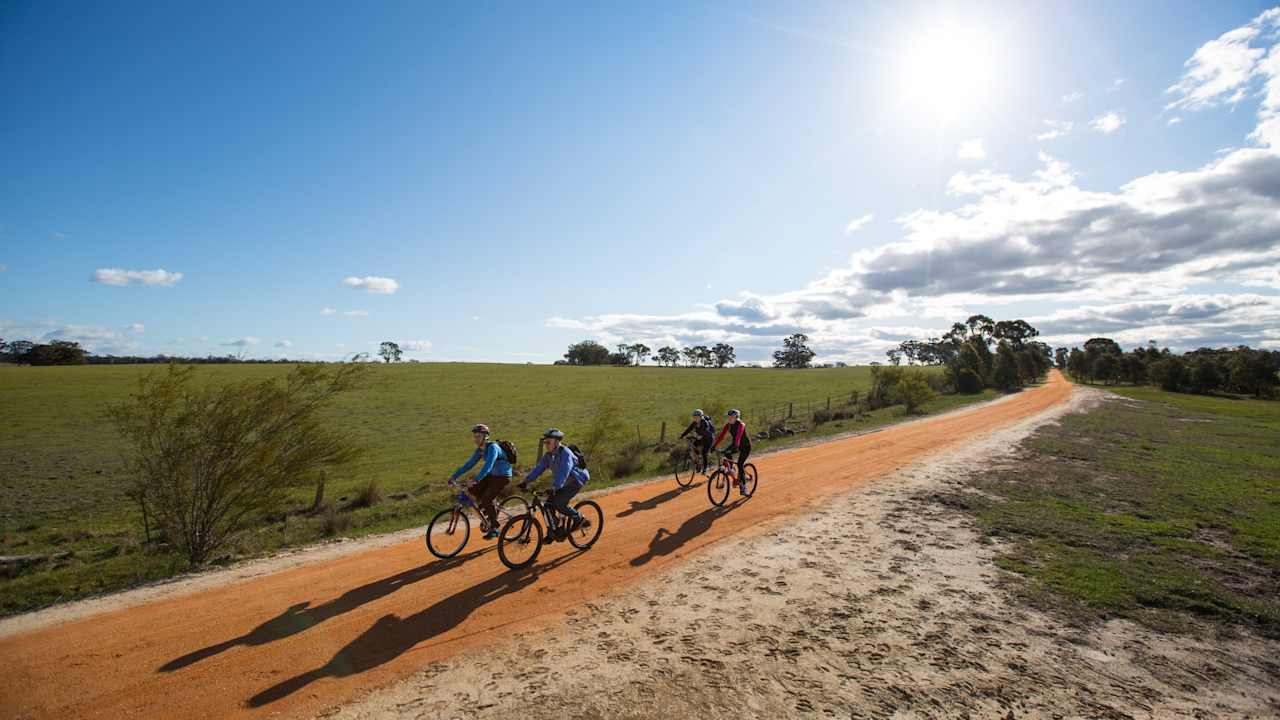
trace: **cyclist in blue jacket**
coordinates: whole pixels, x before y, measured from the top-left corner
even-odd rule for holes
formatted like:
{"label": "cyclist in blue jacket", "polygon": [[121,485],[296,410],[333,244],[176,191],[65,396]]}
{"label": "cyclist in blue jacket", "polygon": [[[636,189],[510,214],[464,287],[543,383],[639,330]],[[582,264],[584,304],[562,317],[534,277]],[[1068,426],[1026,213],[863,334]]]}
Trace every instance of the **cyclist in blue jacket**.
{"label": "cyclist in blue jacket", "polygon": [[548,505],[571,519],[570,531],[576,530],[584,524],[584,518],[569,505],[569,501],[575,496],[590,479],[589,473],[572,450],[563,443],[564,433],[556,428],[549,428],[542,437],[547,442],[547,450],[527,476],[519,485],[522,490],[527,490],[529,484],[549,468],[552,470],[552,485],[548,497]]}
{"label": "cyclist in blue jacket", "polygon": [[477,463],[483,461],[483,465],[472,481],[469,490],[474,498],[478,509],[488,522],[488,530],[484,537],[488,539],[496,538],[498,534],[497,512],[494,501],[498,495],[510,482],[513,472],[511,465],[498,442],[491,440],[489,427],[483,423],[473,426],[472,431],[476,449],[468,461],[454,472],[450,479],[454,480],[466,472]]}

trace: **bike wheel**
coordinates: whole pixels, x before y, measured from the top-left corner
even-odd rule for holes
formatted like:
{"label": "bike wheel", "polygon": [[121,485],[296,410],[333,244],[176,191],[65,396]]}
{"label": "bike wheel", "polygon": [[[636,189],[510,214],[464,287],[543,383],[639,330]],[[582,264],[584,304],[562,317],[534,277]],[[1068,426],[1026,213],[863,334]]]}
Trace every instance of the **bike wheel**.
{"label": "bike wheel", "polygon": [[690,458],[686,455],[676,461],[674,467],[675,479],[679,487],[687,487],[691,486],[696,475],[696,470]]}
{"label": "bike wheel", "polygon": [[716,470],[707,481],[707,489],[710,502],[717,507],[722,507],[726,502],[729,495],[731,483],[728,477],[720,470]]}
{"label": "bike wheel", "polygon": [[577,503],[573,508],[584,517],[584,523],[575,530],[568,534],[568,540],[575,548],[586,549],[592,546],[601,535],[604,523],[603,513],[599,505],[593,501],[588,500]]}
{"label": "bike wheel", "polygon": [[425,540],[428,550],[438,558],[447,559],[454,557],[465,547],[469,539],[470,525],[467,514],[459,508],[450,508],[442,511],[436,515],[428,525]]}
{"label": "bike wheel", "polygon": [[499,520],[500,524],[504,522],[508,518],[529,513],[530,506],[527,500],[521,496],[517,495],[512,495],[501,500],[497,505]]}
{"label": "bike wheel", "polygon": [[753,464],[748,463],[744,467],[744,497],[751,497],[755,492],[757,485],[757,471]]}
{"label": "bike wheel", "polygon": [[536,559],[542,546],[543,532],[541,524],[530,514],[512,517],[503,527],[498,540],[498,553],[500,559],[507,568],[514,570],[528,566]]}

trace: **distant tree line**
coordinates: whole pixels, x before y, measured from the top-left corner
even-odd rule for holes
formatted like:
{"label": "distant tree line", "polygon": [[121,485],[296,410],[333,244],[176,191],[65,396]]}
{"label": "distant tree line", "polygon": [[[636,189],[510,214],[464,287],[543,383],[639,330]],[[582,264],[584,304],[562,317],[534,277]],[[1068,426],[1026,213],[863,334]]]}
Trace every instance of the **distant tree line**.
{"label": "distant tree line", "polygon": [[82,365],[90,362],[88,353],[76,342],[56,340],[43,344],[24,340],[6,341],[0,338],[0,362],[45,366],[54,365]]}
{"label": "distant tree line", "polygon": [[985,315],[978,314],[956,323],[943,336],[921,340],[906,340],[885,353],[895,367],[905,361],[910,365],[945,366],[947,383],[954,392],[976,393],[988,387],[1006,391],[1015,390],[1043,376],[1053,366],[1054,360],[1050,346],[1035,339],[1039,334],[1038,330],[1023,320],[996,321]]}
{"label": "distant tree line", "polygon": [[722,368],[735,363],[735,347],[722,342],[709,347],[703,345],[681,348],[667,346],[659,348],[656,352],[643,343],[619,344],[616,351],[611,351],[603,345],[593,340],[585,340],[569,346],[563,360],[559,360],[556,364],[575,365],[603,365],[638,366],[651,356],[658,365],[675,367],[683,364],[688,367],[711,367]]}
{"label": "distant tree line", "polygon": [[1251,395],[1258,398],[1274,397],[1280,384],[1280,351],[1270,351],[1241,346],[1233,348],[1201,348],[1178,355],[1165,348],[1157,348],[1154,343],[1125,352],[1120,345],[1110,338],[1096,337],[1085,342],[1083,347],[1059,348],[1054,352],[1057,366],[1078,381],[1109,385],[1119,383],[1158,386],[1167,391],[1203,394],[1226,392]]}

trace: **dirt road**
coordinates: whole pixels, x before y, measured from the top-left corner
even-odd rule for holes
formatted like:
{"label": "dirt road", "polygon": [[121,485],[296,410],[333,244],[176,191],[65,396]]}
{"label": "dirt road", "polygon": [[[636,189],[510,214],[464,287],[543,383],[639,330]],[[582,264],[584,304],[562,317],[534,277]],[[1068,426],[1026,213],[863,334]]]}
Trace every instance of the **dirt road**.
{"label": "dirt road", "polygon": [[417,542],[360,553],[251,580],[0,639],[6,672],[0,674],[0,718],[305,716],[349,700],[365,689],[386,685],[426,665],[502,635],[550,621],[563,611],[631,582],[715,542],[765,530],[778,520],[813,509],[826,499],[903,466],[923,454],[972,439],[1065,401],[1072,387],[1055,373],[1047,384],[1000,402],[874,433],[761,457],[757,462],[762,482],[755,498],[723,510],[711,509],[701,484],[680,493],[669,480],[628,487],[598,498],[607,519],[603,538],[590,552],[555,544],[526,572],[505,572],[489,544],[476,542],[454,561],[434,561]]}

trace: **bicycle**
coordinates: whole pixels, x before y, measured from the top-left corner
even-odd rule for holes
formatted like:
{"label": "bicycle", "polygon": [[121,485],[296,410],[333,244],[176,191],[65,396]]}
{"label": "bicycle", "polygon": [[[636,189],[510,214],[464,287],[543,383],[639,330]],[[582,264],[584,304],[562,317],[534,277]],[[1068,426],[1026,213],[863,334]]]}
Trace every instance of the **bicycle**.
{"label": "bicycle", "polygon": [[[425,539],[428,550],[438,558],[447,559],[455,557],[468,543],[470,532],[470,522],[467,508],[477,509],[480,520],[479,525],[482,532],[486,534],[489,530],[488,522],[476,507],[475,501],[464,482],[450,480],[448,485],[459,490],[455,497],[453,506],[438,513],[428,524]],[[495,504],[498,512],[498,526],[501,527],[509,518],[529,513],[529,502],[519,495],[510,495]]]}
{"label": "bicycle", "polygon": [[686,441],[688,445],[687,451],[676,459],[674,466],[675,480],[680,487],[687,487],[691,486],[697,474],[707,475],[707,468],[703,462],[699,438],[690,438]]}
{"label": "bicycle", "polygon": [[737,464],[732,458],[732,451],[721,451],[722,457],[719,468],[713,472],[707,482],[708,498],[715,507],[723,507],[727,501],[732,487],[736,485],[740,487],[743,497],[750,497],[754,494],[757,484],[757,472],[755,466],[750,463],[744,464],[744,475],[743,482],[739,482],[737,475]]}
{"label": "bicycle", "polygon": [[[526,567],[535,561],[544,544],[566,539],[578,550],[588,549],[597,541],[603,530],[604,520],[603,512],[598,504],[590,500],[579,501],[573,507],[585,520],[576,528],[570,528],[571,519],[557,512],[541,498],[535,495],[527,513],[509,519],[502,528],[498,540],[498,550],[499,558],[507,568],[514,570]],[[550,535],[544,535],[543,521],[550,530]]]}

